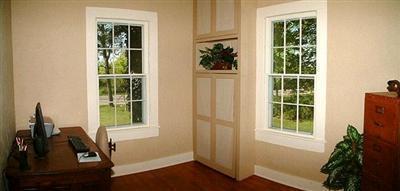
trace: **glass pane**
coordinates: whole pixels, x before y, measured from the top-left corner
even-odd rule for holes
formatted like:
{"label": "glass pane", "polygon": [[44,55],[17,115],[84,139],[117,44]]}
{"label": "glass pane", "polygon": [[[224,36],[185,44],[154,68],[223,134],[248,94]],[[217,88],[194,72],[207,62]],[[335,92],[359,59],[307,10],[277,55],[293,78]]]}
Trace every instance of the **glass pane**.
{"label": "glass pane", "polygon": [[282,82],[281,77],[270,77],[270,81],[272,84],[273,88],[271,93],[272,95],[272,101],[275,102],[281,102],[281,84]]}
{"label": "glass pane", "polygon": [[300,43],[300,24],[299,20],[288,20],[286,24],[286,46],[298,46]]}
{"label": "glass pane", "polygon": [[122,104],[117,104],[116,109],[117,126],[128,125],[132,124],[131,123],[131,117],[130,104],[126,103]]}
{"label": "glass pane", "polygon": [[115,24],[114,27],[114,47],[121,48],[127,48],[128,46],[128,27],[127,25]]}
{"label": "glass pane", "polygon": [[284,49],[282,48],[274,48],[273,51],[273,73],[283,73],[283,69],[284,61],[283,63],[284,57]]}
{"label": "glass pane", "polygon": [[286,51],[286,73],[289,74],[298,74],[299,72],[299,48],[287,48]]}
{"label": "glass pane", "polygon": [[272,121],[271,128],[275,128],[280,129],[281,125],[281,104],[271,104],[272,106]]}
{"label": "glass pane", "polygon": [[143,112],[142,101],[134,101],[136,102],[132,102],[132,122],[135,123],[143,123]]}
{"label": "glass pane", "polygon": [[311,18],[309,19],[303,19],[302,22],[302,44],[305,45],[316,45],[316,18]]}
{"label": "glass pane", "polygon": [[110,58],[112,50],[110,49],[101,49],[103,50],[98,50],[97,59],[98,70],[98,74],[113,74],[113,70],[112,65]]}
{"label": "glass pane", "polygon": [[302,68],[301,70],[302,74],[316,74],[316,47],[302,47],[302,57],[301,55],[302,63]]}
{"label": "glass pane", "polygon": [[97,44],[98,48],[111,48],[112,46],[112,23],[98,23],[97,26]]}
{"label": "glass pane", "polygon": [[130,79],[128,78],[117,78],[116,81],[116,94],[115,98],[117,103],[120,103],[130,101]]}
{"label": "glass pane", "polygon": [[133,78],[132,81],[132,100],[142,100],[144,96],[143,94],[146,92],[144,90],[145,86],[145,82],[143,78]]}
{"label": "glass pane", "polygon": [[140,26],[130,26],[130,48],[142,48],[142,27]]}
{"label": "glass pane", "polygon": [[130,53],[130,67],[131,73],[139,74],[143,73],[142,70],[142,51],[140,50],[131,50]]}
{"label": "glass pane", "polygon": [[312,105],[314,104],[314,79],[300,79],[299,84],[299,104],[303,104]]}
{"label": "glass pane", "polygon": [[297,106],[293,105],[285,105],[284,103],[283,108],[283,129],[290,130],[290,131],[294,131],[296,130],[296,126],[297,110]]}
{"label": "glass pane", "polygon": [[129,71],[128,65],[128,61],[127,57],[128,55],[128,51],[122,49],[118,49],[114,51],[115,58],[114,56],[113,62],[115,69],[115,73],[118,74],[128,74],[128,69]]}
{"label": "glass pane", "polygon": [[110,104],[100,104],[100,122],[100,126],[114,126],[115,124],[115,108],[113,103],[108,103]]}
{"label": "glass pane", "polygon": [[283,102],[286,103],[292,103],[296,104],[297,102],[297,78],[284,78],[283,85]]}
{"label": "glass pane", "polygon": [[276,21],[278,22],[273,22],[273,30],[274,28],[273,35],[274,39],[272,40],[274,41],[273,44],[274,47],[281,46],[285,45],[284,44],[284,22],[282,21]]}
{"label": "glass pane", "polygon": [[100,104],[104,104],[109,103],[114,101],[114,79],[110,78],[102,79],[104,78],[100,79],[99,80],[99,98]]}
{"label": "glass pane", "polygon": [[303,132],[309,134],[313,134],[313,118],[314,114],[313,107],[299,106],[299,132]]}

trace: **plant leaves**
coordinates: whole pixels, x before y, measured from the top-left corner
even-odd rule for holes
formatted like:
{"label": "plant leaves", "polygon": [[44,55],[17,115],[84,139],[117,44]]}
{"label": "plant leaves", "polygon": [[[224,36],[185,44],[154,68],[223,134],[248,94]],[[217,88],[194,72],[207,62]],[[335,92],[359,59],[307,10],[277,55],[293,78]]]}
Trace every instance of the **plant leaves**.
{"label": "plant leaves", "polygon": [[360,189],[360,179],[359,177],[355,175],[352,175],[348,177],[346,184],[344,188],[344,191],[359,191]]}
{"label": "plant leaves", "polygon": [[345,191],[360,191],[361,175],[362,166],[363,148],[363,135],[358,133],[357,129],[349,124],[347,130],[347,135],[343,136],[343,140],[336,144],[335,148],[331,154],[329,158],[328,162],[321,167],[321,172],[329,175],[325,181],[324,181],[323,185],[329,189],[335,190],[344,188]]}
{"label": "plant leaves", "polygon": [[347,130],[347,134],[352,141],[355,142],[359,142],[361,138],[361,136],[358,132],[356,128],[351,125],[348,125]]}

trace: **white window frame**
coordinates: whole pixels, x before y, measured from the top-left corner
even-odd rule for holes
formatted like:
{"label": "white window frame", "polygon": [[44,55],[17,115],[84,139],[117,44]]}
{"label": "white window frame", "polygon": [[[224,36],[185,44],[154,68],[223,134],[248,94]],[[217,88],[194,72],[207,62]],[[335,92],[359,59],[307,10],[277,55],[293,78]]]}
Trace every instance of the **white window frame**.
{"label": "white window frame", "polygon": [[147,98],[148,110],[144,112],[146,114],[144,125],[115,128],[111,128],[107,129],[109,137],[116,141],[121,141],[159,136],[158,109],[158,28],[157,13],[153,12],[122,9],[108,8],[86,7],[86,48],[87,82],[88,132],[89,136],[94,140],[98,127],[100,126],[99,117],[98,75],[97,70],[97,22],[103,19],[112,20],[121,20],[136,21],[143,24],[145,29],[143,33],[149,37],[144,39],[144,46],[147,50],[143,56],[144,63],[143,68],[144,71],[148,71],[148,77],[146,83],[148,83],[146,92],[148,96]]}
{"label": "white window frame", "polygon": [[[255,136],[257,140],[293,148],[317,152],[324,152],[325,148],[325,124],[326,102],[326,78],[327,56],[327,1],[296,1],[293,2],[260,8],[257,9],[256,38],[257,36],[257,61],[256,92],[256,125]],[[282,131],[277,131],[268,127],[269,122],[268,103],[268,76],[271,64],[272,30],[270,18],[277,17],[284,18],[288,15],[292,16],[296,13],[299,17],[308,12],[314,12],[317,19],[317,72],[315,76],[314,93],[314,124],[313,135],[304,135]]]}

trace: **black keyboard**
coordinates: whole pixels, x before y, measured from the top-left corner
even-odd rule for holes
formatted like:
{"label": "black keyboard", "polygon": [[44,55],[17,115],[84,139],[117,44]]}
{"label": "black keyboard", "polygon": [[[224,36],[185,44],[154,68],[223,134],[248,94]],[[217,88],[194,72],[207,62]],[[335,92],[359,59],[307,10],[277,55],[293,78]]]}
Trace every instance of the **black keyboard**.
{"label": "black keyboard", "polygon": [[80,137],[76,136],[68,136],[69,143],[70,143],[76,152],[87,152],[89,151],[89,147],[83,143]]}

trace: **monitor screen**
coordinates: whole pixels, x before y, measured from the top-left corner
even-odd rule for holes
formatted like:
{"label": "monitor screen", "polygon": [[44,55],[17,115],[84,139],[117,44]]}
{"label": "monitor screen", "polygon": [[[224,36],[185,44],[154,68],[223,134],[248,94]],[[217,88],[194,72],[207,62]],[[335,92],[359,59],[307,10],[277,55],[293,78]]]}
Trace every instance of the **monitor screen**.
{"label": "monitor screen", "polygon": [[46,129],[44,124],[44,120],[41,107],[40,102],[38,102],[35,109],[35,116],[34,135],[34,139],[41,139],[41,147],[43,148],[38,148],[42,151],[46,152],[48,151],[47,146],[48,143],[47,142]]}

